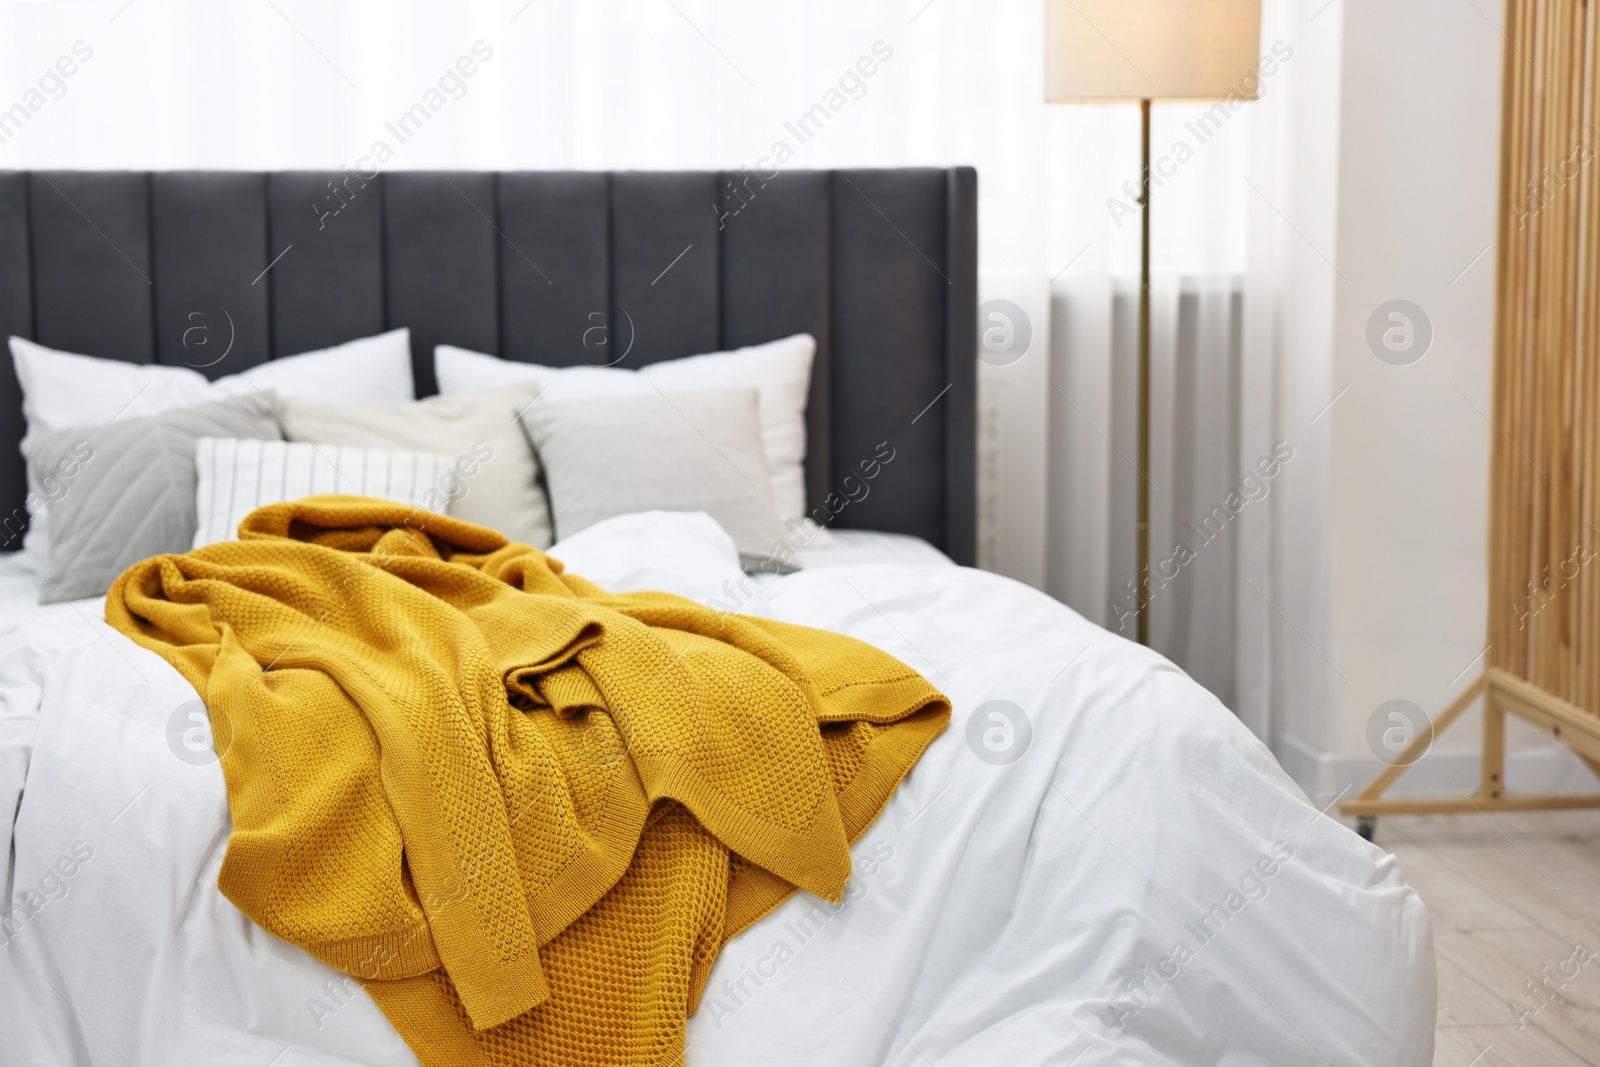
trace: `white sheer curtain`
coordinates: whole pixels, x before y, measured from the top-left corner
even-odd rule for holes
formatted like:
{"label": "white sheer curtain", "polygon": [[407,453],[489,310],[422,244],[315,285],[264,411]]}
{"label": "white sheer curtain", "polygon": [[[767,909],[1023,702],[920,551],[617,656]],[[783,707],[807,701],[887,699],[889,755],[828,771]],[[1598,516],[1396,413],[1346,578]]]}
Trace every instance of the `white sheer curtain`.
{"label": "white sheer curtain", "polygon": [[[20,103],[27,114],[0,127],[0,167],[277,168],[347,166],[387,145],[391,168],[693,168],[750,166],[779,152],[783,168],[972,163],[979,169],[981,300],[1006,299],[1023,308],[1034,340],[1025,357],[980,368],[980,548],[982,564],[1043,588],[1115,629],[1116,601],[1133,575],[1132,358],[1138,222],[1123,184],[1138,177],[1138,113],[1131,107],[1048,106],[1042,103],[1043,4],[952,0],[828,1],[782,6],[731,0],[531,0],[461,4],[246,0],[88,0],[0,7],[0,110]],[[1195,150],[1161,179],[1154,196],[1155,332],[1154,560],[1164,559],[1211,505],[1223,502],[1270,440],[1246,440],[1240,428],[1260,425],[1261,359],[1248,360],[1249,306],[1240,296],[1272,242],[1251,239],[1250,160],[1254,103],[1205,125],[1206,107],[1157,104],[1153,138],[1158,158],[1184,140]],[[1266,733],[1264,693],[1265,632],[1250,634],[1247,567],[1264,595],[1265,506],[1252,502],[1151,598],[1155,644]],[[79,40],[94,51],[68,78],[48,75]],[[420,102],[430,114],[402,143],[389,126]],[[821,128],[802,138],[795,122],[818,103],[828,112]],[[474,57],[471,76],[451,74],[461,56]]]}
{"label": "white sheer curtain", "polygon": [[[1152,151],[1159,183],[1152,191],[1151,563],[1155,573],[1147,593],[1152,643],[1232,707],[1241,708],[1240,615],[1253,609],[1241,598],[1244,513],[1267,499],[1245,472],[1257,459],[1240,432],[1246,386],[1243,356],[1245,278],[1249,270],[1248,187],[1253,103],[1225,115],[1210,104],[1157,104],[1152,115]],[[1066,265],[1052,287],[1052,366],[1056,407],[1051,424],[1052,506],[1046,588],[1092,618],[1131,637],[1134,631],[1135,559],[1137,293],[1139,221],[1124,183],[1138,179],[1138,116],[1135,107],[1061,107],[1051,114],[1052,174],[1062,176],[1051,240],[1054,262]],[[1265,734],[1265,706],[1259,704],[1246,719]]]}

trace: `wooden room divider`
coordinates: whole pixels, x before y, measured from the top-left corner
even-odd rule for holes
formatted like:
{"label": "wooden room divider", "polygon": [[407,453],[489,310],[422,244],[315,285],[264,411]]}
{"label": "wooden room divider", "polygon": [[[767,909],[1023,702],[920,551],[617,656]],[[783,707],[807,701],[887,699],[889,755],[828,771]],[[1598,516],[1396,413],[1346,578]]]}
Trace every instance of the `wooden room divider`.
{"label": "wooden room divider", "polygon": [[[1512,795],[1504,786],[1505,717],[1514,714],[1562,741],[1600,775],[1600,528],[1600,174],[1600,79],[1597,75],[1600,22],[1584,0],[1507,0],[1505,9],[1494,363],[1493,437],[1489,513],[1489,599],[1485,669],[1359,796],[1341,805],[1370,839],[1375,816],[1387,814],[1600,807],[1600,795]],[[1383,798],[1382,793],[1481,695],[1484,703],[1481,778],[1477,793],[1435,798]]]}

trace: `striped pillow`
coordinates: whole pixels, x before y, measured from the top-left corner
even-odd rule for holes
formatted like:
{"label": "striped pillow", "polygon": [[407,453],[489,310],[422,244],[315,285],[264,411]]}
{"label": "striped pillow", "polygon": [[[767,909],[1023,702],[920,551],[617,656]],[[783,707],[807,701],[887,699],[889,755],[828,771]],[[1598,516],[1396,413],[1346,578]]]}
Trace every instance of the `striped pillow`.
{"label": "striped pillow", "polygon": [[456,478],[455,458],[436,453],[250,439],[199,437],[195,445],[197,527],[193,548],[236,538],[239,525],[250,512],[265,505],[321,494],[370,496],[446,513]]}

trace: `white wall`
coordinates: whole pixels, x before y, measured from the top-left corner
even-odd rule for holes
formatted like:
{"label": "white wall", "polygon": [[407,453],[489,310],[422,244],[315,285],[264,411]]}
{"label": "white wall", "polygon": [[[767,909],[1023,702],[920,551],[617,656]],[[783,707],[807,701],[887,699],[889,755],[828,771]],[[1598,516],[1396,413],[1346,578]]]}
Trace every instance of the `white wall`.
{"label": "white wall", "polygon": [[[1338,265],[1349,281],[1339,284],[1334,326],[1334,378],[1351,391],[1331,412],[1334,438],[1332,480],[1335,595],[1330,652],[1350,683],[1336,687],[1326,742],[1333,751],[1360,751],[1367,715],[1383,701],[1401,697],[1437,709],[1473,678],[1485,641],[1488,495],[1494,267],[1492,250],[1497,206],[1500,35],[1472,5],[1445,0],[1409,4],[1351,5],[1346,9],[1339,193]],[[1379,361],[1366,344],[1367,321],[1379,304],[1399,297],[1421,305],[1434,326],[1433,346],[1419,362],[1401,368]],[[1443,744],[1471,743],[1471,734],[1446,735]]]}
{"label": "white wall", "polygon": [[[1282,265],[1269,279],[1254,278],[1253,295],[1264,289],[1278,296],[1266,344],[1276,353],[1273,437],[1295,449],[1293,461],[1285,465],[1273,498],[1274,539],[1271,584],[1257,595],[1267,600],[1268,626],[1272,629],[1271,698],[1274,731],[1322,748],[1332,686],[1338,679],[1326,660],[1332,573],[1330,536],[1329,451],[1331,412],[1317,418],[1332,397],[1332,327],[1340,280],[1332,264],[1337,253],[1339,139],[1342,67],[1341,0],[1317,16],[1301,4],[1274,5],[1267,10],[1295,50],[1291,79],[1279,96],[1263,101],[1270,110],[1253,170],[1265,181],[1278,179],[1257,193],[1253,230],[1274,235],[1277,254],[1257,255],[1258,261]],[[1278,155],[1277,169],[1262,156]],[[1250,312],[1259,329],[1261,315]]]}
{"label": "white wall", "polygon": [[[1499,145],[1500,6],[1432,0],[1403,4],[1345,4],[1340,0],[1303,31],[1308,53],[1333,60],[1324,92],[1302,98],[1294,182],[1305,203],[1328,197],[1325,211],[1308,210],[1293,221],[1304,234],[1285,307],[1305,320],[1283,326],[1281,415],[1288,440],[1306,434],[1308,461],[1278,501],[1280,603],[1300,633],[1279,631],[1280,756],[1313,792],[1330,793],[1352,780],[1360,784],[1379,768],[1366,739],[1367,722],[1381,703],[1399,697],[1436,713],[1482,669],[1487,603],[1487,534],[1495,236]],[[1433,341],[1424,358],[1406,367],[1384,363],[1368,348],[1368,320],[1379,305],[1397,297],[1419,304],[1433,325]],[[1411,773],[1413,784],[1436,790],[1475,785],[1479,722],[1474,714],[1440,737],[1432,756]],[[1546,747],[1515,762],[1559,789],[1572,763]],[[1335,395],[1340,399],[1312,426],[1305,422]],[[1318,130],[1338,131],[1333,153]],[[1319,36],[1340,37],[1339,45],[1318,45]],[[1536,735],[1512,734],[1526,749]]]}

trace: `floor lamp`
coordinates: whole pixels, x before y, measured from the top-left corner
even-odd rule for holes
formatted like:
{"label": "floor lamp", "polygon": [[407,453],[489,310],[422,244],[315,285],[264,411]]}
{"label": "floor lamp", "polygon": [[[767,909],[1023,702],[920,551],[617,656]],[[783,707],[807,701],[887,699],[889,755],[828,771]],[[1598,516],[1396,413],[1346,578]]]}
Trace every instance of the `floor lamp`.
{"label": "floor lamp", "polygon": [[[1141,265],[1138,320],[1136,565],[1138,578],[1136,632],[1139,643],[1149,644],[1148,591],[1150,498],[1150,267],[1151,105],[1153,100],[1216,100],[1221,111],[1208,112],[1195,129],[1215,131],[1243,102],[1257,97],[1261,0],[1046,0],[1046,100],[1050,103],[1139,101],[1141,119],[1141,162],[1138,200],[1141,223]],[[1161,161],[1177,167],[1197,148],[1195,132],[1186,129],[1185,137]],[[1156,183],[1176,172],[1157,170]]]}

